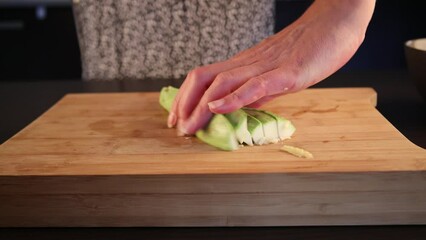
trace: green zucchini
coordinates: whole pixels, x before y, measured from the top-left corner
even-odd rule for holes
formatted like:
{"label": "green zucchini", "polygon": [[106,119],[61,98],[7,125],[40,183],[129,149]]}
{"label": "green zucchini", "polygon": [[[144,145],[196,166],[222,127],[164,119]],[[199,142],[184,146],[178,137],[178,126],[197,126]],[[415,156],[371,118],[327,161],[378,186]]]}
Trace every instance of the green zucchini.
{"label": "green zucchini", "polygon": [[[289,120],[270,112],[262,110],[250,108],[243,108],[227,114],[214,114],[208,124],[202,129],[198,130],[194,135],[202,141],[220,149],[230,151],[238,149],[242,145],[260,145],[277,142],[291,137],[295,131],[295,127]],[[171,109],[174,99],[178,93],[178,89],[171,86],[161,88],[159,102],[162,107],[168,111]]]}

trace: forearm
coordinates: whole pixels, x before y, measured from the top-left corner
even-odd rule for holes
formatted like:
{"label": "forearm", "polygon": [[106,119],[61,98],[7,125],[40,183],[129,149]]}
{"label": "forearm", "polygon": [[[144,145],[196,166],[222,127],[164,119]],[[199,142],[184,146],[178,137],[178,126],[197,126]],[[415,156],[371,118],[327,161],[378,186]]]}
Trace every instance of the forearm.
{"label": "forearm", "polygon": [[338,27],[348,28],[352,31],[357,31],[358,36],[363,36],[369,23],[373,13],[375,5],[375,0],[317,0],[313,2],[313,3],[297,21],[302,21],[311,20],[315,21],[321,19],[328,19],[330,22],[330,24],[334,24]]}
{"label": "forearm", "polygon": [[365,36],[366,31],[374,10],[375,0],[317,0],[311,5],[301,17],[292,24],[277,35],[293,34],[298,39],[295,44],[294,58],[299,60],[293,62],[298,65],[294,67],[300,75],[298,82],[302,82],[311,85],[329,76],[343,66],[355,53],[363,41]]}

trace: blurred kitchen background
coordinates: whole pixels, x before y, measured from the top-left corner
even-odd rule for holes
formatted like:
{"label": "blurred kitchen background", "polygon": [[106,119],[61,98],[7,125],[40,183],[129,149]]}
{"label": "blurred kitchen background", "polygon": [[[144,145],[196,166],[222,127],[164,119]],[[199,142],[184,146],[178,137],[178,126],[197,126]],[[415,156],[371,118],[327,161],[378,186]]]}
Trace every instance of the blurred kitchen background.
{"label": "blurred kitchen background", "polygon": [[[79,80],[81,73],[80,54],[76,34],[71,4],[71,0],[0,0],[0,80],[22,80],[29,81],[43,79],[72,79]],[[387,0],[378,0],[373,18],[370,24],[365,41],[355,56],[341,71],[364,71],[386,69],[406,69],[403,44],[406,40],[415,38],[426,37],[426,15],[424,9],[419,6],[420,1]],[[278,0],[276,10],[276,32],[297,18],[309,5],[312,1],[296,0]]]}

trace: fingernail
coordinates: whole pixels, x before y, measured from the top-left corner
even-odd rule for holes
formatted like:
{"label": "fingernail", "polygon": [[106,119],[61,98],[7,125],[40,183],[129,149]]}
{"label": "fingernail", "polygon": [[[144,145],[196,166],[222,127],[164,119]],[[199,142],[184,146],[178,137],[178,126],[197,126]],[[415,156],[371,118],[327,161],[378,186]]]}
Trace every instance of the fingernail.
{"label": "fingernail", "polygon": [[215,109],[219,108],[224,105],[225,101],[224,99],[218,99],[220,100],[213,101],[208,103],[209,108],[211,109]]}
{"label": "fingernail", "polygon": [[168,117],[167,124],[169,128],[172,128],[176,123],[177,118],[175,114],[172,112],[171,111]]}

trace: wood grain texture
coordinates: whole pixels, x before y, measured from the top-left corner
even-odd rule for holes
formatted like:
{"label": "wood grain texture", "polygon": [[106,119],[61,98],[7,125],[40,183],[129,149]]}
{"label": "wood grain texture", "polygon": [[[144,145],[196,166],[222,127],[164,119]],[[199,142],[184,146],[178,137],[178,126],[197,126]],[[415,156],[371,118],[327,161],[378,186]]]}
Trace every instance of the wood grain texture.
{"label": "wood grain texture", "polygon": [[174,130],[166,127],[167,113],[158,105],[158,93],[69,94],[36,120],[0,147],[0,226],[257,226],[312,225],[389,224],[426,224],[426,151],[410,142],[375,109],[376,92],[369,88],[342,88],[338,89],[311,89],[282,97],[263,107],[291,120],[297,129],[293,138],[283,143],[303,148],[313,153],[315,159],[302,159],[280,151],[281,143],[263,146],[245,147],[233,152],[220,151],[193,138],[176,136]]}

